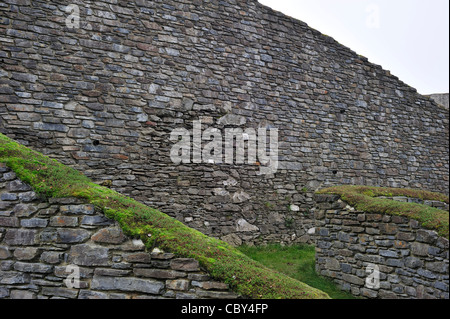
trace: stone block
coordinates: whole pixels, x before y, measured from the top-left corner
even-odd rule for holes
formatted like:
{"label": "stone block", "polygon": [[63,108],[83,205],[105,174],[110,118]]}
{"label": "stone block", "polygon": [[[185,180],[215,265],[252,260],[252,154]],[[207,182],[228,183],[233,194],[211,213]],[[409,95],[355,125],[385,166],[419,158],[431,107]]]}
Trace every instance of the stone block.
{"label": "stone block", "polygon": [[7,271],[3,271],[1,276],[0,277],[0,284],[10,285],[21,284],[26,284],[30,282],[30,275],[26,273],[21,272]]}
{"label": "stone block", "polygon": [[54,216],[50,218],[50,222],[49,225],[55,227],[74,227],[78,226],[78,217],[66,216]]}
{"label": "stone block", "polygon": [[4,201],[16,201],[18,198],[17,194],[11,193],[2,193],[0,197],[1,200]]}
{"label": "stone block", "polygon": [[53,272],[53,266],[37,263],[32,263],[16,262],[14,265],[14,269],[17,271],[29,273],[35,273],[48,274]]}
{"label": "stone block", "polygon": [[43,228],[47,227],[48,223],[48,221],[47,219],[37,218],[33,218],[29,219],[22,219],[20,224],[21,224],[22,227],[27,228]]}
{"label": "stone block", "polygon": [[130,263],[149,263],[151,262],[151,258],[149,253],[143,252],[139,252],[141,253],[137,253],[129,254],[125,255],[125,260]]}
{"label": "stone block", "polygon": [[34,214],[37,210],[37,209],[35,206],[35,205],[19,203],[20,204],[15,205],[15,206],[13,209],[14,216],[19,217],[29,217]]}
{"label": "stone block", "polygon": [[37,242],[37,234],[38,234],[36,230],[18,229],[7,229],[4,239],[6,244],[12,246],[32,246],[36,244]]}
{"label": "stone block", "polygon": [[419,243],[418,242],[414,242],[411,246],[411,253],[416,256],[428,256],[430,248],[431,247],[427,244]]}
{"label": "stone block", "polygon": [[114,224],[114,221],[106,217],[100,215],[97,215],[93,216],[84,216],[81,221],[81,225],[98,226],[106,226]]}
{"label": "stone block", "polygon": [[0,260],[2,260],[10,258],[12,255],[8,247],[2,246],[0,246]]}
{"label": "stone block", "polygon": [[19,227],[19,219],[16,217],[1,217],[0,215],[0,227],[15,227],[15,228]]}
{"label": "stone block", "polygon": [[94,276],[91,283],[91,289],[104,291],[107,290],[115,291],[138,292],[152,294],[160,294],[165,287],[165,286],[162,282],[147,279],[131,278],[110,277],[100,276]]}
{"label": "stone block", "polygon": [[69,244],[80,243],[84,242],[90,238],[91,234],[89,231],[82,229],[67,229],[61,228],[63,229],[57,229],[56,234],[57,235],[56,242],[59,243]]}
{"label": "stone block", "polygon": [[437,241],[438,237],[438,236],[437,232],[429,230],[422,230],[422,229],[417,231],[417,237],[416,239],[417,241],[422,243],[433,244]]}
{"label": "stone block", "polygon": [[43,287],[42,290],[42,295],[46,296],[59,297],[71,299],[73,299],[77,298],[79,290],[75,289],[71,289],[62,287]]}
{"label": "stone block", "polygon": [[193,259],[182,258],[179,258],[171,260],[170,266],[173,270],[177,270],[190,272],[199,271],[200,269],[199,263],[197,260]]}
{"label": "stone block", "polygon": [[406,267],[410,268],[415,269],[422,267],[424,263],[420,258],[413,257],[409,257],[405,259],[405,263]]}
{"label": "stone block", "polygon": [[138,268],[135,268],[133,272],[136,276],[141,277],[160,279],[172,279],[183,278],[187,276],[188,275],[184,272],[176,271],[172,270],[156,269]]}
{"label": "stone block", "polygon": [[60,211],[62,214],[69,215],[93,215],[95,211],[95,209],[93,205],[64,205],[60,207]]}
{"label": "stone block", "polygon": [[29,192],[19,193],[19,200],[24,203],[32,202],[33,201],[38,199],[38,197],[36,193],[32,191]]}
{"label": "stone block", "polygon": [[98,292],[94,291],[86,290],[82,290],[79,292],[78,299],[93,299],[95,300],[100,299],[98,300],[105,299],[120,299],[118,298],[114,298],[113,296],[109,297],[107,293]]}
{"label": "stone block", "polygon": [[131,271],[129,270],[114,269],[106,268],[96,268],[94,272],[95,275],[101,276],[120,277],[127,276],[129,275]]}
{"label": "stone block", "polygon": [[59,264],[63,259],[64,253],[59,252],[47,251],[41,254],[40,260],[43,262],[50,264]]}
{"label": "stone block", "polygon": [[24,192],[30,191],[32,190],[30,186],[22,182],[21,180],[17,179],[18,180],[9,181],[11,182],[7,183],[6,189],[11,192],[17,192],[26,191]]}
{"label": "stone block", "polygon": [[68,257],[68,261],[69,263],[81,266],[108,266],[110,263],[109,249],[104,247],[85,244],[71,246]]}
{"label": "stone block", "polygon": [[398,227],[396,224],[388,223],[383,223],[381,224],[380,224],[379,228],[381,232],[381,234],[392,235],[396,234],[398,231]]}
{"label": "stone block", "polygon": [[16,290],[11,290],[10,295],[10,299],[23,300],[33,299],[37,299],[36,293],[26,290],[22,290],[14,289]]}
{"label": "stone block", "polygon": [[343,280],[346,282],[359,286],[364,286],[366,281],[354,275],[348,274],[343,274],[342,276],[342,280]]}
{"label": "stone block", "polygon": [[365,288],[361,288],[360,291],[360,292],[362,296],[370,299],[374,299],[378,297],[378,291]]}
{"label": "stone block", "polygon": [[14,256],[17,260],[22,261],[28,261],[34,259],[37,255],[39,251],[38,248],[30,247],[27,247],[23,248],[16,248],[14,252]]}
{"label": "stone block", "polygon": [[100,230],[91,237],[91,239],[95,242],[102,243],[119,244],[124,242],[127,238],[123,233],[122,229],[115,227],[111,227],[113,228],[105,228]]}
{"label": "stone block", "polygon": [[166,283],[166,288],[169,289],[180,291],[186,291],[188,290],[190,285],[190,280],[178,279],[176,280],[167,280]]}

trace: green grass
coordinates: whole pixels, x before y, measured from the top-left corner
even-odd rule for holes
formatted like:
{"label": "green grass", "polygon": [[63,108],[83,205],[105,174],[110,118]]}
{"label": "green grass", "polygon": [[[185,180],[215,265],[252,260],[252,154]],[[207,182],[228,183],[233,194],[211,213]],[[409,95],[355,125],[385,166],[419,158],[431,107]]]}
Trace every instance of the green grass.
{"label": "green grass", "polygon": [[142,239],[149,249],[157,246],[178,256],[188,258],[194,258],[217,280],[227,283],[237,293],[249,298],[258,299],[330,299],[327,294],[306,284],[264,266],[222,241],[208,237],[161,212],[107,188],[95,184],[79,172],[28,148],[0,134],[0,162],[4,163],[14,171],[21,180],[27,183],[39,194],[48,198],[77,197],[85,200],[103,211],[105,215],[117,221],[127,236]]}
{"label": "green grass", "polygon": [[311,286],[327,293],[332,299],[357,299],[349,293],[342,291],[330,280],[318,275],[315,270],[315,250],[314,246],[298,245],[289,246],[273,245],[263,246],[253,247],[245,246],[239,247],[239,250],[254,260],[270,268],[278,271],[288,276],[303,282]]}
{"label": "green grass", "polygon": [[441,201],[449,204],[449,197],[442,194],[422,190],[379,187],[359,186],[353,186],[347,185],[332,187],[318,191],[317,194],[333,194],[340,195],[342,200],[355,208],[359,211],[363,211],[369,213],[383,214],[407,217],[419,221],[424,228],[437,231],[439,235],[448,239],[449,237],[449,212],[421,204],[400,202],[378,197],[383,196],[391,197],[396,196],[403,196],[425,200]]}

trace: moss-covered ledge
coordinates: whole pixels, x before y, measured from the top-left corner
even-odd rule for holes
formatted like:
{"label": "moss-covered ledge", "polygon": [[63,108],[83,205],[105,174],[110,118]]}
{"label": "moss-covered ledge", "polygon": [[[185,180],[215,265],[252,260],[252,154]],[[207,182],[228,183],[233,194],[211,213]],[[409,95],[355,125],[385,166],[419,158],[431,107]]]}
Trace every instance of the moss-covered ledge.
{"label": "moss-covered ledge", "polygon": [[341,200],[358,210],[370,213],[384,214],[407,217],[419,221],[424,228],[437,231],[439,235],[448,239],[449,237],[449,213],[445,211],[422,204],[399,202],[380,197],[395,197],[400,196],[412,198],[417,198],[422,200],[439,201],[449,204],[449,197],[442,194],[422,190],[363,186],[356,186],[344,185],[342,186],[336,186],[320,190],[315,194],[319,195],[328,194],[340,196]]}
{"label": "moss-covered ledge", "polygon": [[194,258],[207,270],[214,279],[227,283],[237,293],[243,296],[256,299],[330,299],[327,294],[289,277],[265,267],[246,256],[226,243],[216,239],[208,237],[201,233],[186,226],[180,222],[163,213],[105,187],[92,183],[89,179],[79,172],[28,148],[0,134],[0,162],[4,163],[15,172],[20,179],[31,186],[35,192],[48,198],[54,198],[75,197],[83,199],[101,209],[108,217],[118,221],[125,233],[129,236],[142,239],[148,248],[158,246],[181,257]]}

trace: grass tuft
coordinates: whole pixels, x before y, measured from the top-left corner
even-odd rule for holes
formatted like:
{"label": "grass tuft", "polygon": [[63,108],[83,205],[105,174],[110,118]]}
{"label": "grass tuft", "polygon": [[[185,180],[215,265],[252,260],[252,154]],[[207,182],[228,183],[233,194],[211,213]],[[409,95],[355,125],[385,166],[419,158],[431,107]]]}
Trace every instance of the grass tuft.
{"label": "grass tuft", "polygon": [[335,283],[328,279],[320,276],[316,272],[315,267],[316,263],[315,258],[315,246],[303,245],[282,246],[278,244],[264,246],[240,246],[239,250],[256,261],[268,267],[323,291],[327,293],[332,299],[358,299],[351,294],[340,290]]}

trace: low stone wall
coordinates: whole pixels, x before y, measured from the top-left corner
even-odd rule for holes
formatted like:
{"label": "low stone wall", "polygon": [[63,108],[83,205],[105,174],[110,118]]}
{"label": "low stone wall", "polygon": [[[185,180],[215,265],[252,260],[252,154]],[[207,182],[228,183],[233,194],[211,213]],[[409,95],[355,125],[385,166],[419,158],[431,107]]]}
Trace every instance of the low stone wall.
{"label": "low stone wall", "polygon": [[192,299],[203,298],[226,299],[240,297],[230,291],[228,285],[213,281],[195,259],[178,258],[174,254],[162,252],[156,248],[149,254],[141,240],[134,240],[125,236],[116,222],[107,218],[93,206],[72,198],[44,200],[38,198],[28,185],[21,182],[13,172],[0,163],[0,298],[25,299],[67,298],[72,299],[106,299],[183,298]]}
{"label": "low stone wall", "polygon": [[[318,273],[333,280],[344,290],[349,291],[356,296],[369,298],[392,299],[402,298],[415,299],[449,299],[449,241],[445,238],[441,237],[434,231],[423,229],[417,221],[403,217],[376,214],[357,211],[340,200],[340,196],[332,195],[316,195],[317,209],[315,213],[316,223],[316,269]],[[438,204],[430,202],[433,207]]]}

